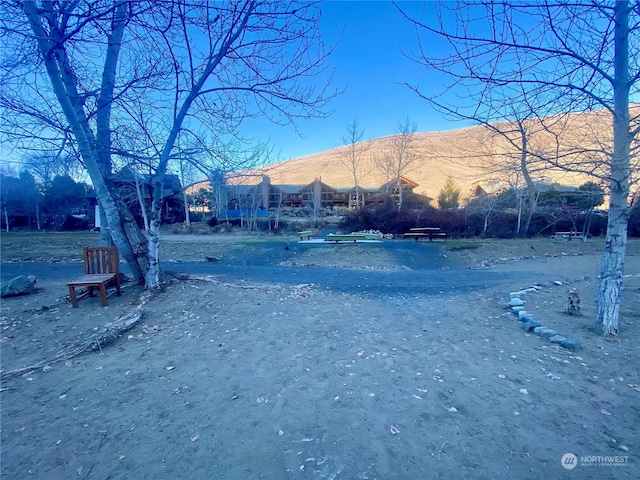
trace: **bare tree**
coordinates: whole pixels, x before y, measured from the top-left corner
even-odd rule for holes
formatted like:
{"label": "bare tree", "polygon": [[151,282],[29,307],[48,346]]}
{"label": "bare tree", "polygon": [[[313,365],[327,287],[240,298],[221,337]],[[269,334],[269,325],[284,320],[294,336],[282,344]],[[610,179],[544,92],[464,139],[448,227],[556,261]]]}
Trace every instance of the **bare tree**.
{"label": "bare tree", "polygon": [[137,200],[141,210],[141,214],[143,219],[143,224],[145,232],[149,232],[149,219],[145,200],[145,196],[143,190],[144,186],[139,175],[134,172],[136,193],[137,195]]}
{"label": "bare tree", "polygon": [[483,237],[486,235],[488,228],[497,215],[501,212],[503,199],[500,195],[489,195],[485,194],[473,199],[466,205],[465,210],[466,215],[473,217],[474,216],[481,218],[483,223],[483,228],[481,234]]}
{"label": "bare tree", "polygon": [[405,82],[405,85],[438,110],[457,120],[470,121],[483,127],[487,137],[471,147],[467,144],[455,145],[459,157],[450,160],[468,165],[473,164],[484,170],[492,178],[508,182],[512,188],[523,191],[525,195],[519,195],[516,234],[526,234],[536,207],[537,194],[534,182],[534,174],[550,169],[549,163],[557,159],[557,152],[552,143],[546,144],[534,140],[547,130],[551,121],[546,119],[547,125],[539,125],[534,107],[530,104],[523,85],[511,85],[507,88],[497,85],[471,93],[464,100],[468,105],[453,105],[442,98],[442,93],[433,91],[425,92],[419,87]]}
{"label": "bare tree", "polygon": [[187,158],[181,157],[183,158],[178,159],[178,170],[182,189],[184,213],[185,213],[185,220],[184,225],[188,228],[191,226],[189,198],[186,192],[187,185],[194,183],[195,177],[195,169],[192,162],[189,162]]}
{"label": "bare tree", "polygon": [[416,123],[407,118],[397,124],[397,133],[388,139],[388,148],[382,155],[373,159],[379,171],[386,177],[387,183],[395,182],[397,194],[397,208],[399,212],[402,207],[404,194],[402,184],[402,176],[407,174],[415,167],[419,160],[414,148],[415,135],[417,128]]}
{"label": "bare tree", "polygon": [[[467,96],[469,112],[480,111],[487,105],[504,105],[503,118],[510,119],[509,96],[519,102],[525,97],[533,119],[550,135],[557,139],[557,155],[549,161],[555,166],[589,174],[607,180],[609,187],[609,213],[605,249],[598,289],[597,306],[594,330],[602,334],[617,334],[619,330],[619,312],[629,213],[629,186],[638,170],[631,167],[632,151],[637,148],[638,116],[631,117],[629,103],[631,95],[639,93],[640,67],[637,51],[640,22],[637,2],[621,0],[610,2],[592,0],[575,3],[458,2],[454,4],[441,3],[436,8],[436,14],[422,19],[405,15],[416,27],[419,51],[413,58],[429,68],[444,73],[451,81],[445,92],[460,92]],[[585,138],[571,142],[561,127],[569,121],[568,112],[586,112],[601,108],[608,113],[612,126],[609,144],[602,142],[585,146]],[[427,48],[429,34],[442,39],[451,46],[450,54],[435,59],[432,48]],[[593,164],[596,151],[608,159],[606,164]]]}
{"label": "bare tree", "polygon": [[[324,48],[318,28],[320,13],[315,3],[290,1],[237,1],[210,3],[179,1],[152,1],[28,2],[3,4],[3,31],[16,55],[2,69],[8,88],[3,90],[1,104],[11,112],[7,123],[20,129],[5,128],[3,134],[19,133],[26,139],[29,124],[40,126],[28,138],[32,141],[55,143],[77,149],[94,186],[114,243],[129,263],[135,276],[150,287],[159,285],[159,240],[164,176],[175,155],[176,146],[236,131],[243,119],[257,114],[283,125],[301,117],[324,116],[327,101],[334,95],[328,91],[328,78],[318,82],[326,70],[329,51]],[[117,193],[110,181],[113,151],[128,139],[146,137],[151,150],[153,200],[149,214],[149,239],[147,249],[134,232],[126,229],[134,225],[118,203]],[[24,75],[38,80],[25,86]]]}
{"label": "bare tree", "polygon": [[323,194],[323,185],[319,176],[316,176],[314,182],[307,187],[303,192],[303,205],[308,208],[311,214],[312,224],[314,227],[318,227],[318,219],[322,212],[323,204],[322,206]]}
{"label": "bare tree", "polygon": [[282,208],[283,204],[284,194],[283,190],[279,188],[275,192],[275,215],[274,220],[273,229],[277,231],[280,227],[280,217],[282,213]]}
{"label": "bare tree", "polygon": [[360,129],[357,121],[355,118],[347,127],[346,133],[342,137],[342,147],[338,150],[338,154],[344,167],[348,169],[350,175],[353,180],[355,189],[355,210],[359,212],[361,204],[360,179],[368,174],[370,169],[365,163],[368,160],[364,157],[369,149],[369,145],[362,142],[364,131]]}

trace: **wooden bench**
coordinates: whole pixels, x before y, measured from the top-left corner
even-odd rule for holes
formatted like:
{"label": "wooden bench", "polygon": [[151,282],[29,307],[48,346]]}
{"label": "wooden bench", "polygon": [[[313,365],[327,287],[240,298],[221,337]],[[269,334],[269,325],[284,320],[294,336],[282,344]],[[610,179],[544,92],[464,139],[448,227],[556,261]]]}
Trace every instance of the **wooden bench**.
{"label": "wooden bench", "polygon": [[328,234],[325,241],[332,241],[336,243],[343,242],[351,242],[349,241],[355,242],[359,240],[368,240],[368,234]]}
{"label": "wooden bench", "polygon": [[300,238],[301,242],[306,236],[308,241],[313,233],[313,231],[307,230],[306,230],[304,231],[297,232],[297,235],[301,237]]}
{"label": "wooden bench", "polygon": [[89,290],[81,298],[86,295],[93,295],[93,289],[98,288],[101,296],[102,306],[107,306],[107,296],[106,287],[112,282],[115,286],[118,297],[121,293],[121,289],[119,275],[118,256],[116,247],[84,247],[83,251],[84,269],[84,275],[68,284],[70,298],[73,308],[78,308],[78,297],[76,294],[76,288],[85,287]]}

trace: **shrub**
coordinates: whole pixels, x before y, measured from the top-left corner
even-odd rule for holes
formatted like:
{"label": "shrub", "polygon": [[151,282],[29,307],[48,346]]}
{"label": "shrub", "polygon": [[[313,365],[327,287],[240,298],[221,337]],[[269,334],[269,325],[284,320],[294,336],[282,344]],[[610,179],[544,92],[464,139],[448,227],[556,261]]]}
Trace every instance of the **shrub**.
{"label": "shrub", "polygon": [[89,222],[87,217],[78,218],[78,216],[68,215],[62,225],[62,230],[68,231],[87,230],[89,229]]}

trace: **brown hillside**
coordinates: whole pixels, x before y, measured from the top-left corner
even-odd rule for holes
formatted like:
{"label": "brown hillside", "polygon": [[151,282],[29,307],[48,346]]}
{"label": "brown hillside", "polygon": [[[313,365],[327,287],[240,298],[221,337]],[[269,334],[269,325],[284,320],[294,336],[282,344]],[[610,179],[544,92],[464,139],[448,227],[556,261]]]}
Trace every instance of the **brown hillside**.
{"label": "brown hillside", "polygon": [[[404,175],[417,183],[416,192],[436,199],[447,178],[452,177],[462,189],[463,198],[470,191],[474,183],[479,182],[486,188],[502,189],[515,184],[524,185],[521,175],[517,174],[520,156],[519,149],[485,127],[479,126],[440,132],[416,133],[412,148],[420,160]],[[574,186],[578,186],[588,181],[602,182],[607,168],[593,170],[594,160],[606,158],[611,148],[611,118],[609,112],[599,111],[546,119],[544,125],[530,123],[524,126],[529,131],[528,140],[531,150],[560,164],[596,174],[571,173],[529,156],[532,163],[530,170],[534,181]],[[319,175],[323,182],[335,188],[352,187],[355,181],[341,158],[342,147],[270,165],[262,172],[269,176],[273,184],[307,185]],[[365,156],[367,160],[360,169],[360,185],[365,188],[377,188],[386,181],[383,175],[373,167],[373,158],[389,152],[390,136],[363,142],[367,149]],[[503,131],[513,130],[513,126],[507,123],[495,124]],[[510,133],[509,137],[518,142],[518,134]]]}

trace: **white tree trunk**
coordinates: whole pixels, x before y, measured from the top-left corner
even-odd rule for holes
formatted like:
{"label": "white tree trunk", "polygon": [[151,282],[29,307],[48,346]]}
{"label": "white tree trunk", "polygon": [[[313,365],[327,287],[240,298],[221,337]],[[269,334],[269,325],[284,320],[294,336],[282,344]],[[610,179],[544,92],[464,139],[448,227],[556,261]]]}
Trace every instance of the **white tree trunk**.
{"label": "white tree trunk", "polygon": [[136,189],[137,197],[141,211],[142,216],[143,218],[144,228],[146,232],[149,232],[149,221],[143,195],[142,194],[140,182],[138,176],[134,171]]}
{"label": "white tree trunk", "polygon": [[150,221],[148,235],[148,245],[147,249],[149,261],[149,265],[146,277],[146,287],[151,288],[153,287],[158,288],[160,284],[159,249],[160,239],[160,230],[162,210],[162,197],[164,181],[164,177],[155,176],[153,180],[153,199],[149,217]]}
{"label": "white tree trunk", "polygon": [[189,206],[188,197],[185,190],[183,190],[183,200],[185,215],[185,224],[188,228],[191,225],[190,218]]}
{"label": "white tree trunk", "polygon": [[[23,2],[23,8],[38,45],[53,91],[68,122],[89,175],[93,183],[96,195],[107,220],[107,224],[113,241],[120,253],[129,264],[135,278],[139,281],[144,281],[144,272],[137,255],[125,232],[126,219],[121,218],[116,202],[106,183],[103,170],[104,164],[101,160],[88,120],[82,109],[82,102],[77,91],[77,81],[73,70],[69,64],[63,45],[62,39],[49,36],[47,31],[43,28],[41,14],[35,2]],[[115,72],[105,72],[105,74],[115,74]]]}
{"label": "white tree trunk", "polygon": [[614,104],[613,125],[614,141],[613,157],[611,162],[610,199],[605,249],[598,289],[596,316],[593,327],[596,332],[603,335],[619,333],[619,323],[620,303],[626,246],[629,214],[628,202],[630,163],[630,144],[631,140],[629,106],[629,76],[628,69],[629,61],[628,38],[629,34],[628,19],[628,1],[615,1],[615,25],[614,36],[615,48],[614,71]]}
{"label": "white tree trunk", "polygon": [[36,216],[37,230],[41,230],[40,212],[39,209],[39,201],[36,201]]}

